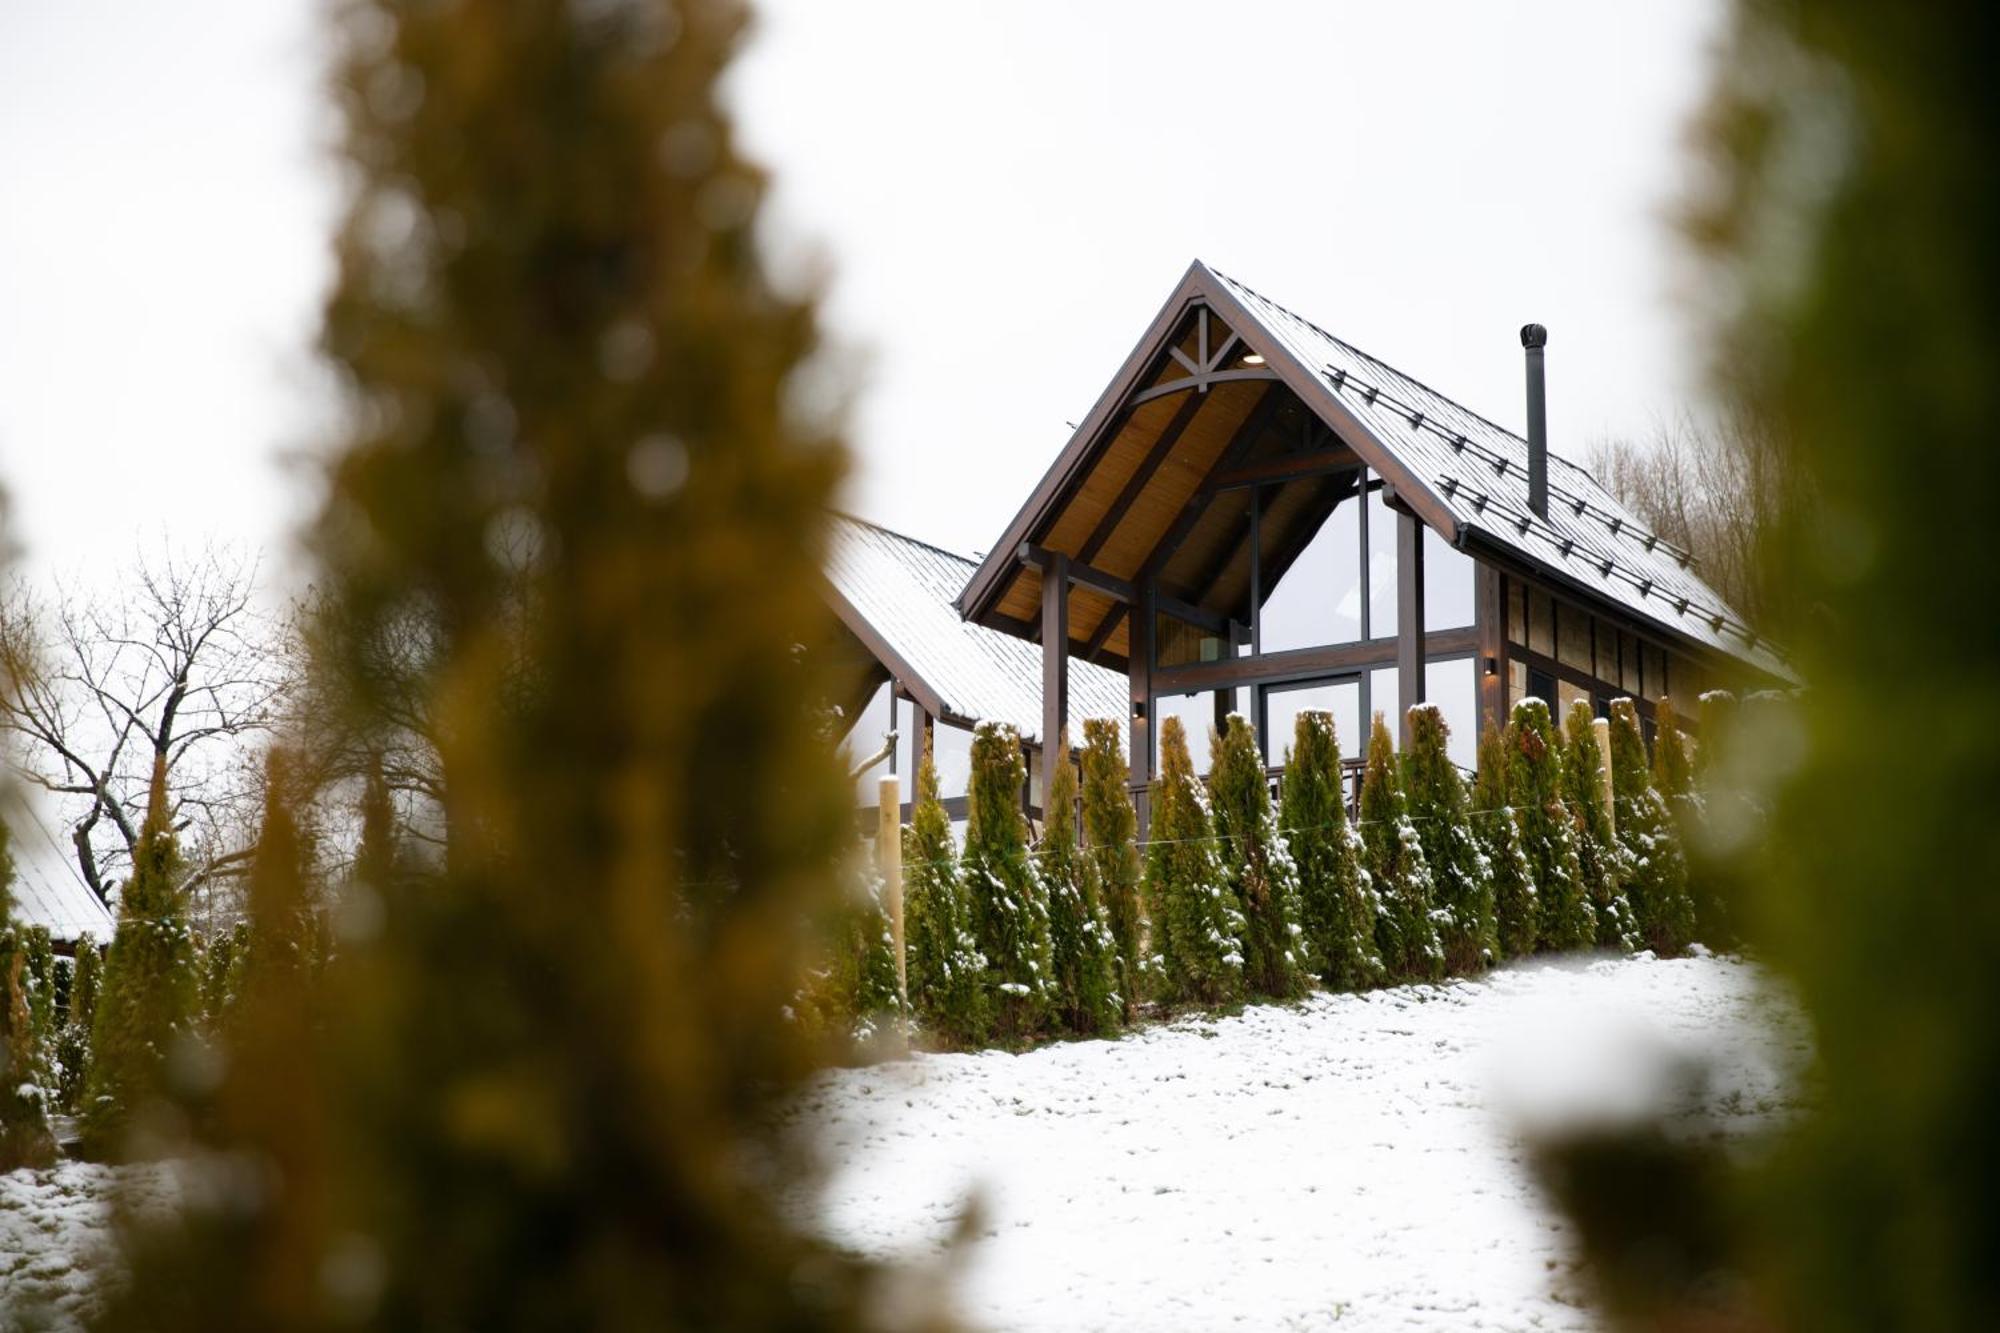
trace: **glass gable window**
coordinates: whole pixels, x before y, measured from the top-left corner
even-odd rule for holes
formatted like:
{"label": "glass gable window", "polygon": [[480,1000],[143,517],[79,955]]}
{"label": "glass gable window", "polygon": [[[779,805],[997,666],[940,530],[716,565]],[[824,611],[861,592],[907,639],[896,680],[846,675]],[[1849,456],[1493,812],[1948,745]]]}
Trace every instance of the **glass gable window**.
{"label": "glass gable window", "polygon": [[1349,500],[1336,505],[1304,549],[1268,591],[1261,609],[1260,648],[1263,653],[1354,641],[1361,637],[1361,568],[1359,534],[1359,506]]}

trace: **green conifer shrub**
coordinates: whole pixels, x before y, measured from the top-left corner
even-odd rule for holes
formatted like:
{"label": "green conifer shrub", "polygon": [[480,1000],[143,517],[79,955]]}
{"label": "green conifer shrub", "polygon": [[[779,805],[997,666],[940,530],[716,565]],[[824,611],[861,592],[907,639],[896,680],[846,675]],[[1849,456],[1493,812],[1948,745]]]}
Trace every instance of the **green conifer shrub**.
{"label": "green conifer shrub", "polygon": [[1536,890],[1538,909],[1537,948],[1551,952],[1590,948],[1596,939],[1596,917],[1586,893],[1575,845],[1574,818],[1562,796],[1562,757],[1560,744],[1545,701],[1529,697],[1516,703],[1509,732],[1508,774],[1509,801],[1520,829],[1522,846]]}
{"label": "green conifer shrub", "polygon": [[1204,797],[1194,773],[1183,725],[1177,717],[1167,716],[1161,727],[1161,764],[1150,790],[1152,820],[1146,854],[1146,893],[1161,977],[1162,998],[1170,1002],[1213,1005],[1233,1002],[1243,997],[1244,963],[1240,943],[1245,924],[1226,883]]}
{"label": "green conifer shrub", "polygon": [[1534,953],[1540,934],[1540,914],[1533,874],[1522,846],[1521,831],[1508,797],[1507,734],[1500,726],[1489,726],[1481,738],[1473,797],[1473,827],[1492,870],[1499,958],[1519,957]]}
{"label": "green conifer shrub", "polygon": [[1378,896],[1376,939],[1389,979],[1396,981],[1431,981],[1443,976],[1444,954],[1439,938],[1439,914],[1434,914],[1431,876],[1419,835],[1411,822],[1395,749],[1382,713],[1375,713],[1359,805],[1360,832],[1366,862]]}
{"label": "green conifer shrub", "polygon": [[903,831],[904,849],[906,972],[911,1005],[922,1026],[938,1041],[954,1047],[973,1047],[983,1039],[988,1019],[984,972],[986,962],[974,940],[947,813],[942,805],[932,748],[926,744],[918,769],[911,822]]}
{"label": "green conifer shrub", "polygon": [[63,1112],[73,1115],[80,1109],[88,1072],[90,1041],[101,984],[103,963],[102,953],[92,934],[86,932],[77,939],[70,972],[66,1009],[56,1042],[57,1084],[57,1104]]}
{"label": "green conifer shrub", "polygon": [[1685,858],[1668,803],[1657,788],[1648,769],[1645,745],[1635,705],[1627,698],[1612,702],[1613,777],[1617,836],[1624,850],[1628,889],[1642,946],[1665,958],[1680,954],[1694,937],[1695,915],[1689,892]]}
{"label": "green conifer shrub", "polygon": [[1083,724],[1084,746],[1081,752],[1083,833],[1116,950],[1117,981],[1127,1021],[1134,1019],[1146,978],[1145,925],[1142,903],[1142,864],[1137,845],[1137,819],[1128,784],[1129,771],[1118,722],[1108,719],[1087,719]]}
{"label": "green conifer shrub", "polygon": [[198,942],[199,999],[201,1016],[211,1027],[219,1022],[239,986],[250,936],[250,928],[247,922],[239,922],[228,930],[214,933],[204,942]]}
{"label": "green conifer shrub", "polygon": [[1449,728],[1438,706],[1425,704],[1411,711],[1411,745],[1402,762],[1409,818],[1417,832],[1431,877],[1447,974],[1468,976],[1489,966],[1500,957],[1493,866],[1474,826],[1464,777],[1448,755]]}
{"label": "green conifer shrub", "polygon": [[[345,211],[321,339],[344,409],[309,547],[329,614],[315,645],[316,682],[362,737],[391,731],[413,700],[435,739],[441,854],[379,888],[379,911],[341,914],[338,952],[325,970],[331,1036],[323,1070],[310,1046],[263,1068],[261,1091],[330,1108],[319,1162],[277,1171],[268,1197],[285,1200],[329,1180],[327,1217],[296,1267],[224,1262],[233,1219],[197,1206],[135,1238],[103,1328],[843,1329],[879,1306],[878,1265],[829,1242],[811,1218],[815,1156],[783,1114],[825,1052],[784,1010],[820,941],[810,927],[842,893],[854,794],[814,715],[835,687],[814,647],[833,636],[822,594],[828,508],[845,463],[835,418],[797,385],[818,344],[813,305],[770,280],[756,238],[763,177],[742,155],[716,87],[746,17],[734,1],[424,5],[352,0],[336,10]],[[384,644],[415,619],[428,646],[415,664],[385,655]]]}
{"label": "green conifer shrub", "polygon": [[11,887],[14,871],[5,824],[0,822],[0,1174],[26,1166],[42,1166],[53,1160],[55,1145],[49,1128],[44,1087],[45,1060],[36,1035],[26,933],[11,922]]}
{"label": "green conifer shrub", "polygon": [[[1742,849],[1761,837],[1765,819],[1745,793],[1726,791],[1728,769],[1717,762],[1725,751],[1740,705],[1728,691],[1712,691],[1702,694],[1699,705],[1700,744],[1692,749],[1671,701],[1662,699],[1656,711],[1652,783],[1666,804],[1686,868],[1688,887],[1694,910],[1693,938],[1715,949],[1734,949],[1741,939],[1735,906],[1745,896]],[[1714,822],[1718,815],[1726,836],[1718,837]]]}
{"label": "green conifer shrub", "polygon": [[44,1074],[49,1072],[48,1067],[59,1023],[59,979],[53,938],[47,926],[35,925],[20,929],[20,942],[24,958],[24,984],[27,990],[31,1027]]}
{"label": "green conifer shrub", "polygon": [[1296,870],[1285,838],[1280,834],[1263,762],[1251,725],[1240,714],[1231,714],[1217,745],[1208,783],[1218,848],[1224,872],[1246,926],[1241,943],[1247,992],[1276,999],[1292,999],[1307,992],[1310,965],[1301,917]]}
{"label": "green conifer shrub", "polygon": [[[116,931],[109,951],[93,1023],[89,1072],[78,1127],[83,1152],[96,1160],[151,1155],[173,1146],[156,1140],[151,1132],[173,1100],[166,1079],[166,1061],[175,1041],[192,1031],[199,1005],[198,957],[179,887],[181,864],[176,840],[168,822],[163,761],[156,761],[148,812],[130,874],[121,893]],[[136,1138],[127,1133],[137,1122],[143,1130]]]}
{"label": "green conifer shrub", "polygon": [[1124,1002],[1117,989],[1115,944],[1100,901],[1095,862],[1079,844],[1079,782],[1065,732],[1053,752],[1044,750],[1044,761],[1056,764],[1036,863],[1048,902],[1052,964],[1052,1002],[1057,1018],[1072,1034],[1094,1037],[1115,1031],[1121,1020]]}
{"label": "green conifer shrub", "polygon": [[1299,882],[1300,916],[1310,956],[1321,980],[1333,990],[1356,991],[1376,985],[1383,976],[1383,963],[1375,941],[1377,902],[1372,878],[1365,866],[1361,840],[1348,818],[1343,771],[1335,726],[1331,713],[1307,709],[1298,714],[1282,777],[1279,820]]}
{"label": "green conifer shrub", "polygon": [[1603,754],[1596,737],[1591,705],[1580,699],[1572,704],[1563,731],[1562,795],[1573,817],[1572,829],[1582,884],[1595,918],[1595,945],[1601,949],[1628,951],[1639,948],[1640,932],[1624,887],[1630,875],[1620,840],[1614,835],[1612,813],[1606,803],[1607,778]]}
{"label": "green conifer shrub", "polygon": [[976,728],[972,747],[967,826],[960,873],[970,907],[975,943],[986,961],[986,988],[997,1034],[1005,1041],[1017,1042],[1042,1030],[1052,998],[1048,900],[1028,850],[1028,824],[1021,803],[1027,773],[1016,729],[989,721]]}

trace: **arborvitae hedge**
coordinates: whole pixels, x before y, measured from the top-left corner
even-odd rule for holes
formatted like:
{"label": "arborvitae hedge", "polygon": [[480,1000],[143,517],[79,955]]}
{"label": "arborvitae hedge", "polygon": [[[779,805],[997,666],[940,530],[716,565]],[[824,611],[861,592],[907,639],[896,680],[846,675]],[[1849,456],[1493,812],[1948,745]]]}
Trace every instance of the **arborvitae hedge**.
{"label": "arborvitae hedge", "polygon": [[1534,952],[1540,935],[1540,913],[1533,873],[1522,846],[1521,831],[1510,802],[1507,768],[1508,738],[1503,728],[1489,725],[1481,739],[1473,798],[1473,826],[1493,872],[1496,930],[1501,958],[1520,957]]}
{"label": "arborvitae hedge", "polygon": [[1592,947],[1596,933],[1596,918],[1584,889],[1573,833],[1573,817],[1562,797],[1562,767],[1560,746],[1546,702],[1530,697],[1515,704],[1508,740],[1509,800],[1520,828],[1523,851],[1537,892],[1538,910],[1537,946],[1542,950],[1565,951]]}
{"label": "arborvitae hedge", "polygon": [[988,721],[976,729],[972,746],[967,828],[960,871],[969,902],[977,947],[986,959],[986,981],[996,1028],[1002,1038],[1014,1042],[1041,1030],[1052,998],[1048,902],[1028,850],[1028,828],[1021,802],[1027,772],[1015,728]]}
{"label": "arborvitae hedge", "polygon": [[1308,709],[1298,714],[1282,778],[1279,820],[1300,885],[1301,919],[1312,960],[1323,983],[1338,991],[1362,990],[1380,982],[1384,968],[1375,940],[1377,899],[1358,835],[1348,819],[1343,770],[1332,714]]}
{"label": "arborvitae hedge", "polygon": [[1628,890],[1643,945],[1662,957],[1678,955],[1692,939],[1695,922],[1683,851],[1666,801],[1649,775],[1645,745],[1636,708],[1630,699],[1618,699],[1612,703],[1613,778],[1615,793],[1617,834],[1626,856]]}
{"label": "arborvitae hedge", "polygon": [[56,1040],[58,1104],[64,1112],[74,1115],[80,1109],[88,1072],[91,1036],[102,979],[102,955],[93,935],[87,932],[76,941],[69,982],[66,1013]]}
{"label": "arborvitae hedge", "polygon": [[1151,825],[1146,854],[1146,893],[1162,975],[1163,998],[1173,1002],[1217,1004],[1242,998],[1244,962],[1239,943],[1245,925],[1225,882],[1203,794],[1194,774],[1184,728],[1177,717],[1168,716],[1161,726],[1161,767],[1151,786]]}
{"label": "arborvitae hedge", "polygon": [[10,882],[14,871],[6,844],[5,826],[0,826],[0,1174],[25,1166],[42,1166],[53,1160],[55,1145],[48,1125],[42,1080],[44,1061],[36,1036],[28,975],[28,952],[23,932],[11,925]]}
{"label": "arborvitae hedge", "polygon": [[1470,817],[1465,779],[1448,755],[1449,728],[1440,709],[1427,703],[1411,711],[1411,746],[1402,759],[1409,815],[1419,837],[1430,870],[1447,973],[1467,975],[1491,965],[1499,956],[1493,869]]}
{"label": "arborvitae hedge", "polygon": [[148,814],[120,900],[117,928],[108,956],[92,1032],[90,1069],[78,1126],[82,1147],[87,1156],[99,1159],[157,1152],[171,1145],[128,1141],[127,1129],[136,1117],[146,1118],[153,1105],[170,1099],[165,1082],[166,1060],[175,1042],[190,1032],[198,1003],[198,959],[178,884],[181,872],[178,848],[167,819],[163,769],[156,767]]}
{"label": "arborvitae hedge", "polygon": [[1607,775],[1590,705],[1578,699],[1566,716],[1563,737],[1563,795],[1573,817],[1572,825],[1582,883],[1595,917],[1595,944],[1602,949],[1628,951],[1639,947],[1639,930],[1623,886],[1628,876],[1620,843],[1613,832],[1611,812],[1607,805]]}
{"label": "arborvitae hedge", "polygon": [[[1695,920],[1693,937],[1714,948],[1731,949],[1740,942],[1742,927],[1737,908],[1745,890],[1741,851],[1747,845],[1761,840],[1762,817],[1741,793],[1726,793],[1724,771],[1719,765],[1740,707],[1735,695],[1723,690],[1703,693],[1699,703],[1700,742],[1689,754],[1689,743],[1670,700],[1662,700],[1657,712],[1652,778],[1669,811],[1686,867]],[[1718,816],[1728,837],[1715,836]]]}
{"label": "arborvitae hedge", "polygon": [[1053,750],[1044,750],[1044,762],[1055,765],[1036,864],[1048,903],[1052,961],[1052,1006],[1063,1025],[1075,1035],[1092,1036],[1114,1032],[1122,1020],[1123,1000],[1117,989],[1115,946],[1100,902],[1095,864],[1078,843],[1079,783],[1065,732]]}
{"label": "arborvitae hedge", "polygon": [[1115,946],[1119,988],[1128,1021],[1134,1016],[1145,978],[1144,920],[1142,908],[1142,864],[1137,845],[1137,819],[1128,784],[1129,771],[1117,721],[1091,718],[1083,723],[1084,747],[1081,753],[1083,830]]}
{"label": "arborvitae hedge", "polygon": [[911,822],[903,831],[904,848],[906,972],[911,1004],[920,1022],[938,1041],[955,1046],[974,1046],[984,1039],[987,1022],[987,1001],[983,974],[986,963],[972,936],[968,906],[959,875],[949,818],[941,802],[933,754],[927,743],[919,764]]}
{"label": "arborvitae hedge", "polygon": [[1394,747],[1381,712],[1374,717],[1359,807],[1362,844],[1378,897],[1376,938],[1388,975],[1393,980],[1433,980],[1443,975],[1444,956],[1433,906],[1431,875],[1419,836],[1410,820]]}
{"label": "arborvitae hedge", "polygon": [[1264,765],[1253,730],[1245,718],[1232,713],[1219,740],[1208,781],[1219,853],[1224,871],[1246,924],[1242,939],[1246,988],[1252,994],[1281,999],[1293,998],[1306,992],[1309,972],[1299,904],[1296,872],[1286,841],[1279,832]]}

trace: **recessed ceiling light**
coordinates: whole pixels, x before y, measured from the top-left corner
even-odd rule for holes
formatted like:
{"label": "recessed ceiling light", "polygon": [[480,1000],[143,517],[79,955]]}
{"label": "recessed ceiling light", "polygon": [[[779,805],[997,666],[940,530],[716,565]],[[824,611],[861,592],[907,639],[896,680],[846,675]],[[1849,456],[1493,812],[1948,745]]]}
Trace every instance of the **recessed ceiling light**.
{"label": "recessed ceiling light", "polygon": [[1248,353],[1243,359],[1243,364],[1250,366],[1262,366],[1266,364],[1265,359],[1262,355],[1254,353]]}

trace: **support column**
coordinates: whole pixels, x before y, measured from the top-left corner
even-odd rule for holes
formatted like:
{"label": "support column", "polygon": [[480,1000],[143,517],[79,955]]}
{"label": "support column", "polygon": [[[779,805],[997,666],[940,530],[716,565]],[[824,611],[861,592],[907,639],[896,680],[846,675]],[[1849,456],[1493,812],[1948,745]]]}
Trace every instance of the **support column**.
{"label": "support column", "polygon": [[1481,740],[1489,728],[1504,728],[1507,721],[1507,688],[1508,662],[1505,617],[1505,577],[1496,569],[1480,561],[1475,567],[1475,624],[1478,640],[1478,727]]}
{"label": "support column", "polygon": [[1152,584],[1149,578],[1138,590],[1138,602],[1132,610],[1128,631],[1128,667],[1129,699],[1127,752],[1129,781],[1136,789],[1134,799],[1138,817],[1139,836],[1142,840],[1148,835],[1150,810],[1146,789],[1153,775],[1153,717],[1151,683],[1154,624]]}
{"label": "support column", "polygon": [[1424,624],[1423,525],[1412,513],[1399,511],[1397,515],[1398,645],[1399,709],[1398,743],[1406,751],[1410,743],[1409,709],[1424,701],[1425,647]]}
{"label": "support column", "polygon": [[1067,557],[1057,553],[1042,566],[1041,613],[1041,634],[1043,658],[1042,703],[1042,756],[1039,797],[1046,820],[1057,763],[1068,760],[1060,745],[1068,720],[1069,660],[1068,596],[1069,572]]}

